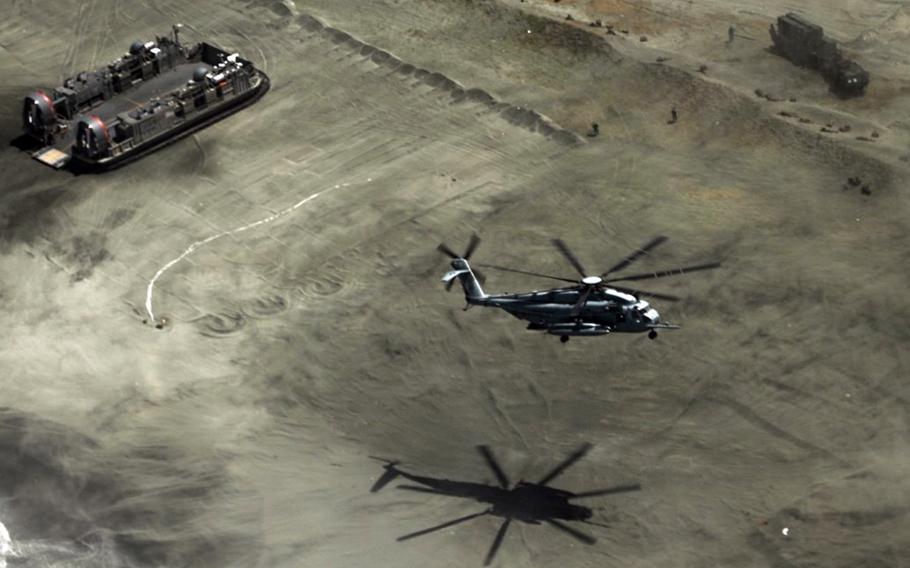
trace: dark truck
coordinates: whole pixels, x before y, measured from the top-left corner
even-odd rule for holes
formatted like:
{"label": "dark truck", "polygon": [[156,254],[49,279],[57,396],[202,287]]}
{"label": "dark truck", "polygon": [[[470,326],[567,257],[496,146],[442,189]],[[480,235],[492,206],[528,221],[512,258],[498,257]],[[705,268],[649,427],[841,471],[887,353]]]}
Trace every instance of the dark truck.
{"label": "dark truck", "polygon": [[820,71],[835,93],[844,96],[861,96],[869,82],[869,74],[857,63],[844,57],[834,40],[825,36],[822,28],[793,13],[789,13],[778,18],[776,28],[773,23],[770,27],[770,33],[773,44],[772,51],[798,65]]}

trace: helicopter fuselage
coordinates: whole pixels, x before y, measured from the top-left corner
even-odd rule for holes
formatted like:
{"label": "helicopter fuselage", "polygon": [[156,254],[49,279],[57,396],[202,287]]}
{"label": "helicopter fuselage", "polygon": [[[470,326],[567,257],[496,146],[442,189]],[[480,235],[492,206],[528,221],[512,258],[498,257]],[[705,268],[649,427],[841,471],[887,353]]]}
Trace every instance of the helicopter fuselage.
{"label": "helicopter fuselage", "polygon": [[513,294],[495,294],[477,298],[467,297],[468,304],[499,308],[518,318],[529,322],[528,329],[543,330],[555,335],[602,335],[612,332],[638,333],[647,332],[659,327],[670,327],[661,322],[660,314],[646,301],[638,299],[631,295],[610,289],[592,291],[585,306],[577,314],[572,311],[581,294],[581,289],[568,288]]}
{"label": "helicopter fuselage", "polygon": [[587,507],[571,504],[568,499],[574,495],[567,491],[522,481],[512,488],[504,498],[494,504],[492,514],[517,519],[527,523],[536,524],[542,519],[558,519],[572,521],[581,521],[589,519],[592,515],[592,511]]}
{"label": "helicopter fuselage", "polygon": [[483,275],[473,270],[468,261],[481,241],[474,233],[464,254],[460,255],[443,243],[436,248],[451,259],[451,269],[442,278],[448,291],[457,280],[464,290],[467,308],[473,305],[499,308],[519,319],[529,322],[528,329],[544,331],[549,334],[559,336],[562,342],[568,341],[571,336],[598,336],[614,332],[637,333],[647,332],[650,339],[656,339],[658,329],[678,329],[679,326],[663,322],[658,312],[646,301],[639,299],[644,296],[670,301],[679,301],[678,297],[614,284],[618,282],[633,282],[681,275],[693,272],[720,268],[720,261],[628,275],[618,274],[641,257],[669,239],[664,236],[657,236],[599,275],[587,272],[584,266],[566,243],[560,239],[551,239],[552,243],[580,276],[579,280],[489,264],[479,265],[502,271],[571,283],[576,285],[517,294],[486,294],[482,287]]}

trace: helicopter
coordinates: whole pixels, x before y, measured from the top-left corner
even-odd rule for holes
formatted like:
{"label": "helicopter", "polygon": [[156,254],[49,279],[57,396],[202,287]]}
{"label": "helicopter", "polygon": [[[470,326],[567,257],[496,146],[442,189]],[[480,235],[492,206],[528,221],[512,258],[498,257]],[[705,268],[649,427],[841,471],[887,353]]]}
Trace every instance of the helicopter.
{"label": "helicopter", "polygon": [[377,492],[398,477],[402,477],[420,485],[397,485],[398,489],[437,495],[467,498],[490,504],[490,508],[425,529],[406,534],[396,539],[400,542],[428,534],[486,515],[499,517],[503,519],[484,561],[484,566],[489,566],[496,555],[512,521],[538,525],[545,523],[588,545],[594,544],[597,539],[563,522],[572,521],[598,526],[607,526],[589,520],[594,513],[590,508],[574,504],[573,500],[641,490],[641,484],[622,485],[606,489],[587,491],[577,493],[548,486],[551,482],[590,451],[592,445],[584,444],[572,453],[537,482],[520,481],[512,485],[488,445],[480,445],[476,448],[496,478],[498,486],[458,481],[412,474],[397,468],[398,462],[379,458],[372,458],[385,462],[385,471],[372,487],[370,492]]}
{"label": "helicopter", "polygon": [[678,301],[680,297],[619,286],[615,282],[635,281],[660,278],[719,268],[721,263],[717,262],[624,276],[613,274],[626,268],[647,253],[668,240],[666,236],[657,236],[599,275],[590,275],[577,257],[563,240],[552,238],[551,242],[580,275],[579,280],[488,264],[478,264],[482,267],[571,283],[571,286],[514,294],[486,294],[482,288],[485,277],[471,266],[468,261],[480,243],[480,239],[475,233],[471,238],[464,254],[457,254],[443,242],[436,249],[450,257],[452,269],[441,278],[449,291],[457,279],[464,290],[466,302],[465,310],[474,305],[499,308],[518,318],[529,322],[527,329],[538,330],[558,336],[564,344],[572,336],[601,336],[613,332],[638,333],[647,332],[650,339],[656,339],[658,329],[679,329],[678,325],[664,322],[658,312],[642,296],[668,301]]}

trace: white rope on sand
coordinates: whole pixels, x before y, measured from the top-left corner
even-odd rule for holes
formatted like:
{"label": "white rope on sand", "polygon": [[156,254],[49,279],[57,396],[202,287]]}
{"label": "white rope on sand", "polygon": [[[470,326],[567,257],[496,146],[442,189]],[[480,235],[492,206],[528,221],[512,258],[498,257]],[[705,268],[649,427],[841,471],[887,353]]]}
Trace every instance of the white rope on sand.
{"label": "white rope on sand", "polygon": [[150,281],[147,288],[146,301],[145,307],[151,322],[156,321],[153,311],[153,296],[155,284],[166,271],[201,247],[220,238],[245,231],[271,222],[292,212],[323,194],[335,189],[348,186],[347,182],[311,195],[299,201],[293,205],[268,217],[241,227],[219,233],[193,243],[181,254],[161,267]]}

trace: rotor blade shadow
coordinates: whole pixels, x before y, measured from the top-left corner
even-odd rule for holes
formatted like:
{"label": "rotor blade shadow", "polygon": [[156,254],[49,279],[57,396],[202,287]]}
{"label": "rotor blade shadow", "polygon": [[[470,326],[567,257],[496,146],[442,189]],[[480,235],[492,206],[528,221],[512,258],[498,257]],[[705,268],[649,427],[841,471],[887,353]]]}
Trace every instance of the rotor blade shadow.
{"label": "rotor blade shadow", "polygon": [[559,464],[539,481],[538,484],[542,485],[546,485],[561,474],[572,465],[586,455],[590,450],[592,446],[588,443],[585,443],[578,449],[569,455],[564,461]]}
{"label": "rotor blade shadow", "polygon": [[570,500],[615,494],[636,491],[640,491],[643,487],[639,484],[630,484],[599,490],[595,490],[576,493],[569,498]]}
{"label": "rotor blade shadow", "polygon": [[487,515],[490,511],[486,510],[481,512],[458,518],[435,526],[398,537],[396,540],[400,542],[421,536],[453,526],[481,516]]}
{"label": "rotor blade shadow", "polygon": [[568,534],[579,541],[589,545],[596,543],[596,539],[593,537],[576,529],[554,519],[546,518],[544,521],[556,528]]}
{"label": "rotor blade shadow", "polygon": [[396,489],[406,490],[410,491],[417,492],[447,496],[460,496],[458,495],[453,495],[444,491],[431,488],[411,485],[397,485]]}
{"label": "rotor blade shadow", "polygon": [[478,445],[476,448],[481,454],[488,465],[495,475],[500,485],[503,489],[508,489],[510,485],[509,479],[508,478],[498,463],[495,457],[489,447],[485,445]]}
{"label": "rotor blade shadow", "polygon": [[511,522],[511,518],[506,518],[500,527],[492,544],[484,561],[484,566],[489,566],[495,557],[503,541],[504,537]]}

